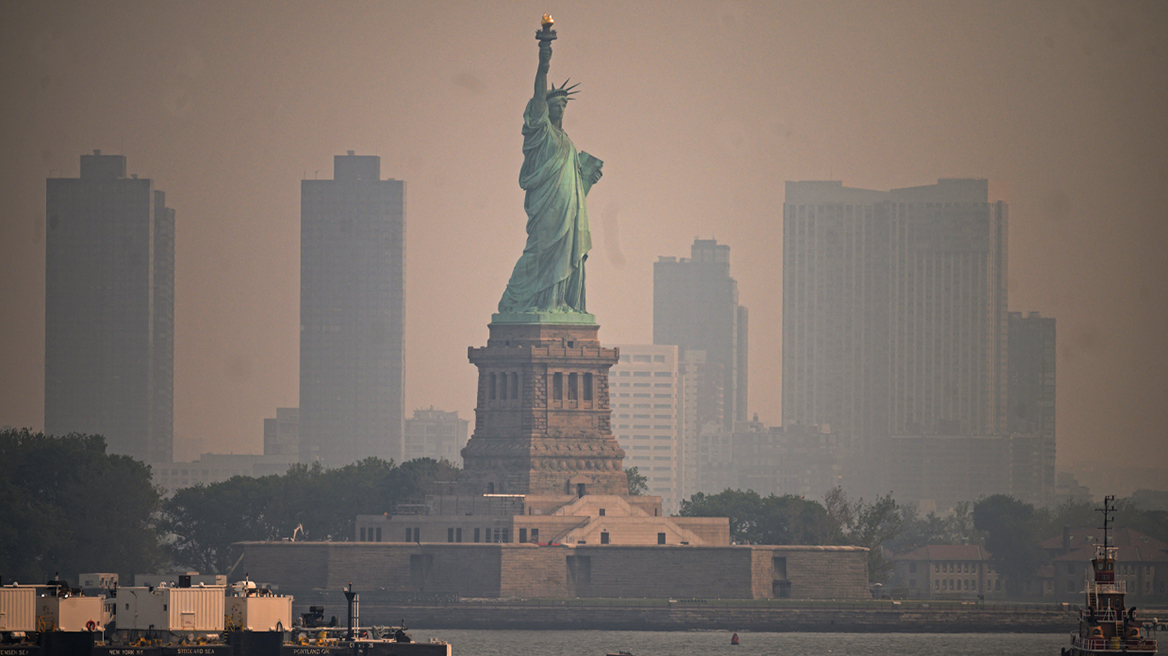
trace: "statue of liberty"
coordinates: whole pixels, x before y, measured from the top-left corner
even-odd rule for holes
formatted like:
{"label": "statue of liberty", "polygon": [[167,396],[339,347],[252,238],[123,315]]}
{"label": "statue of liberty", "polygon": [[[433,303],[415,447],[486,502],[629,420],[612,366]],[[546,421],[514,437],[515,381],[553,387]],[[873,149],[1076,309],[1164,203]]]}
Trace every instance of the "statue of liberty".
{"label": "statue of liberty", "polygon": [[555,34],[550,16],[544,15],[542,32],[536,32],[539,43],[539,60],[532,99],[527,103],[522,131],[524,159],[518,182],[526,193],[525,200],[527,241],[498,306],[499,314],[553,313],[558,314],[586,314],[585,263],[591,242],[585,198],[592,185],[600,179],[602,162],[586,153],[578,151],[562,127],[564,111],[576,85],[548,86],[547,79]]}

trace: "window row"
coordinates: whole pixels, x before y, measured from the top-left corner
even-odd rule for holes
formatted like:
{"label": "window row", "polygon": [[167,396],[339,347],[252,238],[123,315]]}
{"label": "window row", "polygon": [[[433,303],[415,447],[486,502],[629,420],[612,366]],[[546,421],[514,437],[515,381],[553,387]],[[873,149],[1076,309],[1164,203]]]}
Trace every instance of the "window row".
{"label": "window row", "polygon": [[[592,401],[594,397],[594,377],[593,373],[555,372],[551,375],[549,394],[552,400],[575,400]],[[487,396],[489,400],[518,400],[520,396],[520,375],[516,372],[493,372],[488,374],[487,385]]]}

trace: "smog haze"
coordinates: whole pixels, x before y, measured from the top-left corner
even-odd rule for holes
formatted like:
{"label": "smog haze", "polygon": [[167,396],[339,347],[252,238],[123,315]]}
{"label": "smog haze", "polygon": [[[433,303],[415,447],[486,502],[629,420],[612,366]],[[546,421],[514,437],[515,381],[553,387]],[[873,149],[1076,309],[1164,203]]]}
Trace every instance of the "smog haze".
{"label": "smog haze", "polygon": [[943,177],[990,178],[1009,204],[1009,310],[1041,312],[1058,320],[1058,467],[1103,456],[1109,462],[1168,468],[1168,79],[1168,5],[1161,2],[545,2],[4,3],[0,8],[2,92],[0,266],[0,425],[44,427],[45,178],[78,176],[79,156],[96,150],[127,156],[129,172],[154,181],[176,213],[175,454],[261,452],[263,418],[298,404],[300,180],[331,177],[334,154],[380,155],[382,176],[406,180],[406,412],[431,405],[473,416],[476,374],[465,348],[486,344],[488,322],[525,240],[523,193],[518,186],[523,108],[532,93],[539,16],[551,12],[558,32],[549,78],[581,83],[563,121],[575,144],[605,160],[604,177],[589,197],[594,246],[588,262],[589,307],[607,344],[652,342],[652,263],[661,255],[686,256],[696,236],[731,246],[731,270],[750,315],[749,410],[766,423],[780,423],[783,181],[840,179],[847,186],[882,190],[930,184]]}

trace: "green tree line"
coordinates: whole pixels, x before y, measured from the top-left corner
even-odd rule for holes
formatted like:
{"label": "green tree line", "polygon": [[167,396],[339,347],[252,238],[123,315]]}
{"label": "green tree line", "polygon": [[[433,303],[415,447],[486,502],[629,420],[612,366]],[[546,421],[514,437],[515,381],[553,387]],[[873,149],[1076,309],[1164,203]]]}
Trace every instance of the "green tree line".
{"label": "green tree line", "polygon": [[284,474],[257,478],[238,476],[224,482],[181,489],[168,499],[152,484],[149,466],[126,456],[108,454],[102,436],[73,434],[59,437],[12,429],[0,432],[0,581],[44,582],[58,573],[67,578],[83,572],[118,572],[123,578],[169,566],[196,569],[205,573],[224,573],[231,568],[229,549],[232,542],[288,538],[299,525],[306,540],[352,540],[356,515],[392,512],[398,503],[424,500],[426,495],[449,491],[448,483],[457,480],[459,470],[448,462],[421,458],[398,465],[374,457],[339,469],[297,465]]}
{"label": "green tree line", "polygon": [[255,478],[238,476],[224,482],[181,489],[162,504],[159,528],[165,539],[169,554],[176,564],[206,572],[226,573],[231,567],[230,546],[233,542],[275,540],[292,536],[298,525],[303,531],[303,540],[352,540],[356,515],[392,512],[397,503],[424,500],[425,495],[449,491],[444,482],[454,482],[459,470],[448,462],[417,458],[397,466],[391,461],[371,458],[338,469],[326,469],[317,464],[312,466],[294,465],[286,474]]}
{"label": "green tree line", "polygon": [[151,482],[149,467],[127,456],[108,455],[103,437],[75,434],[52,438],[26,429],[0,431],[0,574],[5,582],[42,583],[58,572],[67,577],[80,572],[118,572],[126,577],[135,572],[151,571],[165,559],[154,522],[162,498]]}

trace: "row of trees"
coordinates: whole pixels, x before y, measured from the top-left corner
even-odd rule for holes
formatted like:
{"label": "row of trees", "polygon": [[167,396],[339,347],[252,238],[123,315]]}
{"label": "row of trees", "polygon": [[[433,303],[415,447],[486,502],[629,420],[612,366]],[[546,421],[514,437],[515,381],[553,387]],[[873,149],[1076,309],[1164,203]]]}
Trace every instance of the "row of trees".
{"label": "row of trees", "polygon": [[896,537],[902,529],[903,517],[891,495],[880,497],[871,503],[850,500],[839,487],[828,492],[823,503],[791,495],[763,497],[753,491],[728,490],[712,495],[698,493],[681,504],[680,515],[699,517],[729,517],[731,540],[741,544],[805,545],[855,545],[869,548],[869,576],[872,581],[884,580],[892,565],[885,557],[881,546]]}
{"label": "row of trees", "polygon": [[5,581],[44,582],[57,573],[113,571],[125,572],[150,571],[166,558],[154,522],[162,499],[152,483],[149,467],[127,456],[106,455],[104,439],[96,436],[72,434],[59,438],[24,430],[0,431],[0,571]]}
{"label": "row of trees", "polygon": [[444,484],[457,480],[458,469],[446,461],[419,458],[396,466],[392,461],[370,458],[360,462],[336,469],[324,469],[318,463],[311,466],[295,465],[285,474],[254,478],[238,476],[224,482],[181,489],[162,504],[158,529],[166,536],[169,554],[177,564],[209,572],[227,572],[231,567],[230,546],[233,542],[290,538],[297,525],[301,527],[307,540],[349,540],[354,535],[355,515],[391,512],[397,503],[422,500],[428,494],[450,491]]}
{"label": "row of trees", "polygon": [[182,489],[166,500],[152,483],[149,466],[125,456],[107,454],[103,437],[75,434],[55,438],[24,429],[0,431],[0,573],[6,581],[44,581],[56,574],[114,571],[124,575],[153,571],[166,564],[219,573],[229,571],[231,542],[287,538],[300,525],[307,540],[352,539],[356,515],[391,512],[397,503],[422,500],[428,494],[449,490],[443,485],[457,479],[458,469],[449,463],[422,458],[399,465],[373,458],[334,470],[296,465],[285,474],[256,478],[238,476],[224,482]]}

